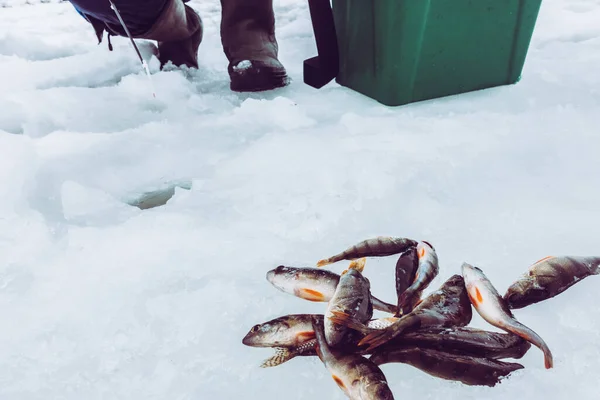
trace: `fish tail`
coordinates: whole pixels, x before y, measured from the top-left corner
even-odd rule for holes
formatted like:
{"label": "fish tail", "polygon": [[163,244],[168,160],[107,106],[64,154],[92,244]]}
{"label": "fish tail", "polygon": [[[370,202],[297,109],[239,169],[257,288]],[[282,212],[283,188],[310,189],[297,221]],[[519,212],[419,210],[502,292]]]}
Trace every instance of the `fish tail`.
{"label": "fish tail", "polygon": [[509,331],[521,337],[531,343],[537,347],[543,352],[544,358],[545,368],[549,369],[553,368],[553,357],[552,353],[550,349],[543,339],[535,332],[531,329],[517,321],[513,321],[513,323],[505,327]]}
{"label": "fish tail", "polygon": [[380,346],[394,338],[400,335],[406,330],[420,323],[419,317],[413,316],[408,316],[401,319],[385,329],[375,331],[368,334],[358,343],[358,346],[369,345],[367,351],[370,351]]}
{"label": "fish tail", "polygon": [[361,257],[369,247],[367,241],[364,241],[355,245],[354,245],[340,253],[325,259],[323,259],[317,262],[317,267],[321,267],[338,262],[344,260],[354,260]]}
{"label": "fish tail", "polygon": [[323,259],[318,261],[317,263],[317,267],[319,267],[319,268],[333,263],[332,259],[330,258],[326,259]]}
{"label": "fish tail", "polygon": [[317,267],[321,267],[338,262],[344,260],[353,260],[360,257],[357,255],[357,246],[354,246],[339,254],[330,257],[325,259],[319,260],[317,263]]}
{"label": "fish tail", "polygon": [[344,275],[345,274],[351,269],[357,270],[357,271],[362,273],[366,264],[366,257],[362,257],[364,258],[356,259],[352,260],[349,265],[347,269],[343,271],[340,275]]}
{"label": "fish tail", "polygon": [[333,316],[328,317],[333,323],[344,326],[362,333],[364,334],[368,334],[376,330],[368,327],[355,318],[346,313],[337,311],[332,311]]}
{"label": "fish tail", "polygon": [[350,265],[349,265],[348,269],[354,269],[362,273],[364,270],[366,263],[366,257],[365,257],[351,261]]}

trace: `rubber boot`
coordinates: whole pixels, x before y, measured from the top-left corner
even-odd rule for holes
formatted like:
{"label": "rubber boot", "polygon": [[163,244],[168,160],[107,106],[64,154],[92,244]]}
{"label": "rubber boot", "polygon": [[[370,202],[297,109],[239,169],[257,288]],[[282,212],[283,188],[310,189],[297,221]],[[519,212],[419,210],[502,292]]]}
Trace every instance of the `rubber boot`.
{"label": "rubber boot", "polygon": [[224,52],[229,61],[228,70],[231,82],[230,87],[232,91],[248,92],[269,90],[285,86],[290,82],[285,69],[278,59],[278,45],[275,35],[275,19],[272,0],[221,0],[222,9],[221,32],[221,38]]}
{"label": "rubber boot", "polygon": [[161,63],[161,68],[170,61],[176,66],[180,66],[184,65],[191,68],[198,68],[198,50],[203,37],[203,25],[200,16],[190,7],[184,4],[183,0],[167,0],[165,8],[156,21],[148,31],[140,35],[135,38],[154,40],[158,42],[159,59]]}

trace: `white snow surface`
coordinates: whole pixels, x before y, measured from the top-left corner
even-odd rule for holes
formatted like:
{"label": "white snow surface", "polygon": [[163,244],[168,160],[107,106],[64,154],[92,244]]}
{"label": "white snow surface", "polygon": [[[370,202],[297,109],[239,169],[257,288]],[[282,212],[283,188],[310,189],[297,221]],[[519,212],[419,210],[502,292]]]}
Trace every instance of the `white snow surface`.
{"label": "white snow surface", "polygon": [[[205,21],[205,39],[200,48],[200,70],[159,70],[157,58],[150,59],[158,99],[151,97],[151,88],[127,39],[114,37],[115,51],[97,43],[93,30],[68,3],[0,0],[0,399],[341,399],[345,398],[317,358],[298,358],[272,370],[258,367],[273,351],[242,346],[241,339],[254,324],[290,313],[324,313],[324,303],[310,303],[277,291],[265,280],[265,272],[279,265],[309,266],[364,239],[384,234],[428,240],[436,247],[442,271],[428,291],[435,290],[466,261],[482,268],[501,293],[534,261],[548,255],[600,255],[600,0],[547,0],[543,2],[521,83],[392,109],[332,82],[319,91],[302,84],[302,61],[316,54],[306,1],[275,0],[280,57],[294,80],[289,87],[260,94],[231,93],[219,36],[220,8],[218,0],[191,1]],[[534,346],[521,361],[525,367],[494,388],[466,386],[432,377],[407,365],[382,366],[397,399],[597,399],[600,364],[600,277],[589,277],[554,299],[515,311],[517,318],[543,336],[555,355],[555,369],[544,370],[542,353]],[[369,259],[365,270],[376,296],[394,302],[394,258]],[[174,182],[191,182],[191,190],[177,188],[167,205],[142,211],[126,201]],[[471,325],[495,330],[475,314]],[[140,41],[145,54],[150,57],[152,45]],[[331,265],[338,273],[348,264]]]}

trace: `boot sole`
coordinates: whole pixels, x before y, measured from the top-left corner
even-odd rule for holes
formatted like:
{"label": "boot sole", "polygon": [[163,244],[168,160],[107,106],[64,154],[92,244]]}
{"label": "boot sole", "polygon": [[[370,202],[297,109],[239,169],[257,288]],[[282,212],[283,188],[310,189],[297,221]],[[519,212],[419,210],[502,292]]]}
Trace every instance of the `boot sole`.
{"label": "boot sole", "polygon": [[243,75],[233,76],[231,77],[230,90],[238,92],[255,92],[271,90],[287,86],[291,80],[285,72],[273,72],[265,73],[264,71],[261,73],[251,73]]}

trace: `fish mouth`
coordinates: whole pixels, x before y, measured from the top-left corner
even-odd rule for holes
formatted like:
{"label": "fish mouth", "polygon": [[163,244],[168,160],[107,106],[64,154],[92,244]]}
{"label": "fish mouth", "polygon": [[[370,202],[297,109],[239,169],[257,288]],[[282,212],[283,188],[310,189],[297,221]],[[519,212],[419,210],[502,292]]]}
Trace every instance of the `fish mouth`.
{"label": "fish mouth", "polygon": [[252,347],[256,347],[256,343],[255,345],[253,335],[250,333],[248,333],[242,340],[242,344],[248,346]]}
{"label": "fish mouth", "polygon": [[461,269],[463,277],[466,280],[474,280],[481,276],[483,274],[482,270],[476,267],[465,262],[464,264],[463,262]]}
{"label": "fish mouth", "polygon": [[272,270],[271,270],[266,273],[266,278],[269,283],[274,284],[274,282],[276,275],[276,270],[274,269]]}
{"label": "fish mouth", "polygon": [[503,299],[513,308],[521,308],[527,305],[544,300],[549,296],[546,290],[542,288],[536,288],[526,282],[520,282],[509,287]]}
{"label": "fish mouth", "polygon": [[507,303],[507,304],[511,306],[517,304],[518,304],[522,301],[523,297],[520,293],[509,293],[505,294],[504,299]]}
{"label": "fish mouth", "polygon": [[258,336],[253,335],[250,331],[242,340],[242,344],[246,346],[253,347],[272,347],[270,343],[266,344],[265,345],[265,340]]}
{"label": "fish mouth", "polygon": [[429,246],[429,247],[435,251],[435,249],[431,244],[430,242],[423,240],[421,241]]}

